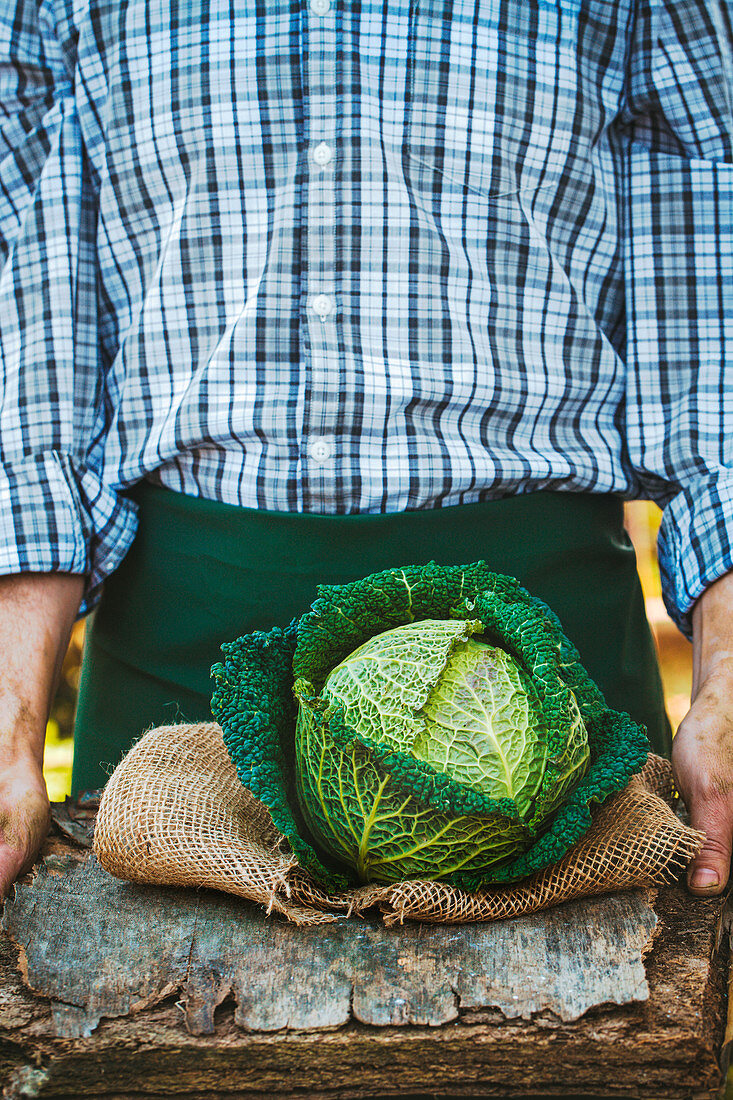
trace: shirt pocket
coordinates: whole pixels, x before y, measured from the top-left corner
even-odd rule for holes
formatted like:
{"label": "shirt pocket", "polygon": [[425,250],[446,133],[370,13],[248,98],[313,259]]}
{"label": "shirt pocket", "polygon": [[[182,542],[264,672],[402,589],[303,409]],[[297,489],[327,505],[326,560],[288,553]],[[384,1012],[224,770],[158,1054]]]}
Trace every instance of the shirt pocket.
{"label": "shirt pocket", "polygon": [[584,135],[578,127],[578,15],[582,0],[452,0],[411,0],[408,38],[403,160],[408,184],[416,190],[461,189],[469,200],[471,195],[492,199],[535,190],[558,177],[573,160]]}

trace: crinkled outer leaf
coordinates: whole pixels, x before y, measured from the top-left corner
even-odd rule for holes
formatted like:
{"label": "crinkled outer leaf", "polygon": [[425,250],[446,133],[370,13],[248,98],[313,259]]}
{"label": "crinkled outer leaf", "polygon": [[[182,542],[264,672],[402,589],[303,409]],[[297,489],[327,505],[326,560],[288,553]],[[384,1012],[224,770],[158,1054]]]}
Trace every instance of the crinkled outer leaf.
{"label": "crinkled outer leaf", "polygon": [[301,864],[330,889],[343,889],[348,879],[322,863],[304,826],[295,791],[295,756],[294,733],[296,709],[292,691],[292,661],[298,629],[294,623],[286,630],[275,628],[268,633],[256,632],[221,646],[225,660],[211,668],[216,687],[212,697],[212,712],[222,727],[225,742],[242,784],[267,806],[276,826],[284,835]]}
{"label": "crinkled outer leaf", "polygon": [[424,566],[399,568],[385,571],[345,585],[321,585],[311,610],[298,621],[298,645],[293,661],[294,678],[310,681],[318,692],[332,669],[372,636],[394,627],[419,620],[451,618],[451,609],[458,606],[469,595],[474,597],[490,585],[495,576],[483,561],[465,566],[440,566],[432,562]]}
{"label": "crinkled outer leaf", "polygon": [[[223,678],[220,665],[213,670],[217,685],[211,708],[223,726],[226,741],[244,783],[285,821],[285,803],[290,809],[290,831],[283,829],[302,862],[313,840],[304,824],[294,842],[299,817],[293,789],[295,717],[264,723],[281,742],[280,786],[273,775],[251,769],[244,759],[264,732],[256,717],[271,710],[271,702],[260,700],[258,708],[248,691],[250,719],[238,720],[236,676],[250,684],[259,676],[259,690],[286,692],[285,677],[265,685],[261,672],[268,662],[292,659],[292,682],[311,723],[331,737],[335,749],[347,755],[359,745],[369,753],[377,773],[419,804],[454,818],[479,814],[504,817],[503,829],[524,829],[527,850],[475,872],[469,864],[445,876],[431,873],[470,890],[484,882],[517,880],[560,859],[590,826],[589,805],[624,787],[630,776],[642,767],[649,749],[643,729],[627,716],[609,709],[553,613],[512,578],[491,572],[484,561],[465,566],[430,565],[389,570],[343,586],[320,586],[312,609],[298,621],[295,652],[272,640],[267,654],[262,650],[252,672],[253,653],[269,635],[248,635],[226,648],[231,671]],[[515,799],[492,799],[390,745],[365,739],[345,722],[343,706],[327,705],[318,696],[330,671],[374,635],[402,624],[423,619],[481,620],[488,638],[511,655],[533,684],[547,731],[547,758],[542,782],[534,802],[534,819],[522,826]],[[591,765],[572,791],[567,776],[575,770],[582,739],[578,714],[586,725]],[[311,872],[328,886],[328,873],[313,850],[307,860]],[[277,704],[283,716],[290,706],[289,694]],[[271,738],[260,758],[273,752]],[[345,765],[337,766],[334,773],[345,777]],[[238,742],[227,729],[239,729]],[[365,802],[366,819],[373,812]]]}

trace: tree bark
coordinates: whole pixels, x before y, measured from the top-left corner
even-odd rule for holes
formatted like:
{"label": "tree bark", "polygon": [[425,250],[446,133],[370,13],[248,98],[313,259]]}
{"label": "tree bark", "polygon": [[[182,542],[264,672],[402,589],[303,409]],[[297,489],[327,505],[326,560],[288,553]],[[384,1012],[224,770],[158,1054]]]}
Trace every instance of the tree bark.
{"label": "tree bark", "polygon": [[312,929],[296,928],[228,895],[129,885],[107,876],[88,853],[83,815],[74,815],[64,837],[49,837],[43,864],[6,905],[0,949],[0,1072],[4,1100],[35,1096],[121,1100],[136,1096],[268,1100],[322,1097],[356,1100],[368,1097],[622,1097],[689,1100],[715,1095],[724,1077],[719,1064],[726,1014],[727,940],[721,929],[721,902],[692,898],[678,885],[660,888],[652,904],[642,891],[565,905],[546,914],[490,925],[384,928],[379,921],[345,920]]}

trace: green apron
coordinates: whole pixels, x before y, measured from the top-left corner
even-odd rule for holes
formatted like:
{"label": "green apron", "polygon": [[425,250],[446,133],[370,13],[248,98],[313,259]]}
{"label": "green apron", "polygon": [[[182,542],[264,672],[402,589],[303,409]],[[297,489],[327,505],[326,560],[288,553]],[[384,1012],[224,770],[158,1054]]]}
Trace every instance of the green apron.
{"label": "green apron", "polygon": [[139,530],[130,552],[105,586],[100,604],[88,621],[75,731],[72,791],[99,788],[140,733],[157,724],[210,719],[210,666],[219,659],[219,645],[248,632],[286,625],[309,608],[319,583],[343,583],[393,566],[428,563],[461,564],[484,559],[494,571],[513,575],[552,608],[612,707],[626,711],[647,727],[654,750],[668,755],[671,739],[653,641],[649,630],[632,546],[623,526],[623,505],[618,497],[545,492],[484,503],[392,514],[335,516],[257,511],[219,504],[141,483],[130,495],[139,504]]}

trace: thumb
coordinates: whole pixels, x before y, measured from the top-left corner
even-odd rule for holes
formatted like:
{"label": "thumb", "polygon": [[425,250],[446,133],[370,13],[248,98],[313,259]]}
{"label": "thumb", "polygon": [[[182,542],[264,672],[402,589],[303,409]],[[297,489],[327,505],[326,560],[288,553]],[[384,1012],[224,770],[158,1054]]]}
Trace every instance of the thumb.
{"label": "thumb", "polygon": [[729,878],[731,858],[731,835],[733,831],[733,815],[727,802],[718,795],[710,799],[700,796],[692,798],[688,810],[692,827],[706,834],[703,847],[688,868],[687,881],[690,891],[701,896],[713,896],[721,893],[725,887]]}

